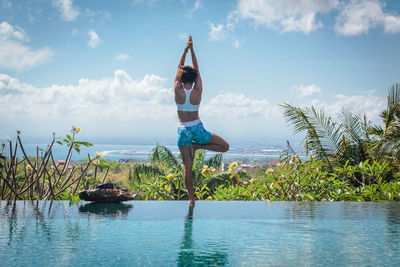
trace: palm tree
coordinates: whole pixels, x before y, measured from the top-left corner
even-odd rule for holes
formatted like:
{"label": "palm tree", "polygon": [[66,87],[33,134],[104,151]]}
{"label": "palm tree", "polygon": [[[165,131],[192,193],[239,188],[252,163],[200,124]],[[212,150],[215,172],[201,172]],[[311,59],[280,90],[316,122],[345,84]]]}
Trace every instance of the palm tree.
{"label": "palm tree", "polygon": [[284,110],[284,114],[286,121],[294,127],[294,132],[297,133],[305,132],[304,144],[304,148],[307,156],[310,156],[325,162],[331,170],[336,163],[344,163],[348,161],[359,164],[358,163],[367,159],[366,142],[368,138],[367,131],[369,123],[364,116],[364,120],[360,113],[354,115],[348,108],[343,108],[338,115],[340,122],[334,122],[330,116],[326,116],[323,108],[318,110],[312,106],[301,108],[285,103],[280,105]]}
{"label": "palm tree", "polygon": [[[354,114],[349,109],[344,107],[338,115],[340,122],[334,122],[330,116],[326,116],[323,109],[317,110],[312,106],[301,108],[285,103],[280,105],[284,110],[284,114],[286,121],[294,127],[294,132],[297,133],[305,132],[304,144],[306,155],[325,161],[331,170],[335,163],[342,164],[348,162],[354,165],[369,159],[390,161],[400,168],[400,84],[398,83],[388,89],[388,97],[387,108],[380,115],[383,121],[384,127],[376,125],[371,125],[366,116],[359,113]],[[287,155],[294,154],[293,149],[288,149]]]}

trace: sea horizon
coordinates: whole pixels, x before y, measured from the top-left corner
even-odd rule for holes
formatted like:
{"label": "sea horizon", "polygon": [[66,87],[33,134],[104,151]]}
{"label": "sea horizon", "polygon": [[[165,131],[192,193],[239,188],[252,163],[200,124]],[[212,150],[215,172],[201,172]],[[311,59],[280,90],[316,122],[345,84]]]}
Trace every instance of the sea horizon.
{"label": "sea horizon", "polygon": [[[179,149],[174,138],[138,138],[116,137],[112,138],[108,137],[83,138],[78,140],[91,142],[93,147],[85,147],[81,146],[81,153],[74,151],[71,160],[80,160],[88,158],[88,156],[95,156],[97,152],[103,155],[104,159],[112,161],[127,160],[144,160],[148,159],[152,149],[157,144],[165,146],[172,151],[173,154],[178,155]],[[229,139],[230,147],[229,151],[223,154],[224,159],[240,159],[263,160],[269,161],[278,160],[282,152],[287,149],[286,139],[278,138],[233,138]],[[51,142],[51,138],[37,137],[22,138],[23,146],[28,156],[42,155]],[[65,159],[69,148],[65,145],[62,146],[56,143],[53,145],[53,155],[55,160]],[[301,141],[296,139],[291,141],[291,146],[301,155]],[[205,156],[209,157],[217,153],[208,150]],[[16,156],[23,157],[22,152],[19,148]],[[0,143],[7,143],[7,140],[1,139]],[[6,156],[9,149],[5,149]],[[11,140],[14,144],[16,140]]]}

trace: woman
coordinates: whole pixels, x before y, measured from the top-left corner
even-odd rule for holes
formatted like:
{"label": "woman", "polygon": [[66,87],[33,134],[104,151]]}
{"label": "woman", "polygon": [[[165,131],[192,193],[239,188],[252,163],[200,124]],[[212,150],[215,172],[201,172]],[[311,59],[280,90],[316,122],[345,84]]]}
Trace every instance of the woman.
{"label": "woman", "polygon": [[[183,53],[179,63],[178,68],[174,82],[175,100],[177,106],[179,123],[178,124],[178,144],[184,167],[184,177],[186,186],[188,193],[190,206],[194,206],[195,201],[192,178],[192,170],[194,157],[196,149],[205,149],[220,152],[226,152],[229,148],[229,144],[219,136],[204,129],[204,127],[199,117],[198,111],[203,88],[196,57],[193,48],[193,43],[190,35],[189,39]],[[184,66],[186,55],[190,48],[193,66]]]}

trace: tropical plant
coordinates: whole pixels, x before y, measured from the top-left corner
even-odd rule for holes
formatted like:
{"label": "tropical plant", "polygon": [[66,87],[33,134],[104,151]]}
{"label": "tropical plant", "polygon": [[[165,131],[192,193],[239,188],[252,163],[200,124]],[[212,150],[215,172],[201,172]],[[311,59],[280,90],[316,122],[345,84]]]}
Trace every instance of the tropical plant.
{"label": "tropical plant", "polygon": [[[81,146],[93,146],[88,142],[84,142],[77,140],[77,135],[81,129],[73,126],[71,129],[71,136],[69,133],[62,141],[53,134],[52,142],[44,150],[37,147],[37,152],[35,158],[26,154],[21,138],[21,132],[17,130],[17,140],[15,144],[10,140],[9,143],[9,153],[7,156],[4,152],[5,145],[2,145],[2,150],[0,153],[0,199],[16,200],[18,199],[41,200],[54,200],[63,199],[76,200],[78,191],[82,186],[86,179],[88,173],[96,162],[101,160],[99,155],[93,158],[89,157],[86,163],[80,165],[76,164],[70,165],[73,150],[79,153]],[[55,144],[66,144],[69,148],[63,165],[60,165],[55,162],[53,155],[53,148]],[[17,154],[17,150],[21,150],[23,157],[18,159]]]}
{"label": "tropical plant", "polygon": [[[130,171],[129,178],[132,187],[143,191],[139,196],[144,199],[187,199],[186,191],[181,189],[184,188],[183,169],[183,164],[180,156],[175,156],[167,147],[157,144],[152,150],[150,157],[150,164],[138,163],[134,164]],[[210,158],[206,159],[204,150],[196,150],[192,172],[192,176],[195,192],[198,198],[202,199],[208,197],[209,191],[208,184],[211,184],[216,174],[211,175],[206,180],[202,172],[204,167],[216,169],[221,169],[222,163],[222,154],[216,154]]]}
{"label": "tropical plant", "polygon": [[375,141],[372,146],[374,153],[377,157],[387,159],[385,160],[391,161],[400,169],[400,84],[398,83],[388,89],[387,106],[385,110],[381,112],[380,116],[382,119],[384,126],[383,128],[379,126],[375,125],[369,129],[369,134],[373,135]]}
{"label": "tropical plant", "polygon": [[[361,114],[353,114],[348,108],[343,108],[338,115],[340,122],[334,122],[330,116],[326,116],[323,107],[319,111],[314,106],[301,108],[292,105],[285,103],[280,106],[284,108],[284,115],[287,122],[293,125],[295,133],[305,132],[304,146],[306,155],[324,161],[330,170],[338,163],[344,164],[347,160],[355,164],[367,159],[366,140],[368,126],[368,122],[362,118]],[[291,154],[293,154],[293,149],[290,148]]]}

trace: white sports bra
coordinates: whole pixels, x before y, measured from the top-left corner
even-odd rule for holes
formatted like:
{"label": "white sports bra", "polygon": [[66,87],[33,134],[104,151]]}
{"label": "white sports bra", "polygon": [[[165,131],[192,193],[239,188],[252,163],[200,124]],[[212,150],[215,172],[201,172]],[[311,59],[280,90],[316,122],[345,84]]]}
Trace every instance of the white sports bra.
{"label": "white sports bra", "polygon": [[178,112],[179,111],[198,111],[199,107],[199,103],[198,105],[194,105],[190,103],[190,96],[193,89],[193,88],[189,90],[184,89],[186,95],[186,99],[184,104],[180,104],[176,103]]}

